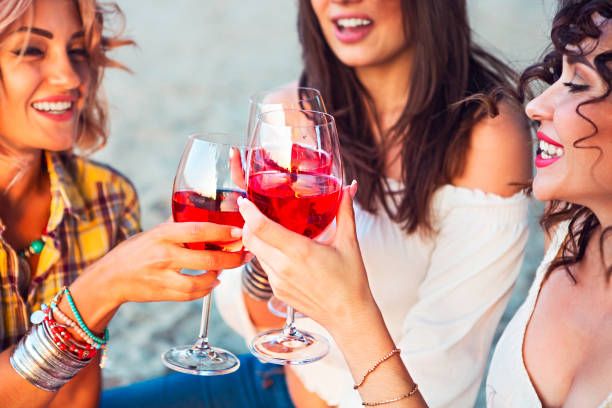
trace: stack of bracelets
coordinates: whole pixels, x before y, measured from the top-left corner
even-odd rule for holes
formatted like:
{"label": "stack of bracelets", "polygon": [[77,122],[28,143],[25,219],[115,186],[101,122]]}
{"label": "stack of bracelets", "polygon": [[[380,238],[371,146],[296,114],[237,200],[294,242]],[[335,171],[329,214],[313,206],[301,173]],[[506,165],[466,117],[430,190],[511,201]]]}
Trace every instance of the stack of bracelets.
{"label": "stack of bracelets", "polygon": [[267,276],[257,259],[253,258],[249,263],[247,263],[243,269],[242,280],[242,285],[246,293],[253,298],[260,301],[267,301],[272,297],[273,293],[268,281]]}
{"label": "stack of bracelets", "polygon": [[[98,352],[102,352],[100,367],[104,367],[106,356],[106,345],[108,341],[108,329],[105,330],[104,338],[100,338],[94,335],[85,324],[76,307],[68,288],[63,287],[50,304],[41,304],[41,310],[33,313],[31,319],[33,326],[30,332],[23,337],[13,351],[10,358],[10,362],[15,371],[25,379],[37,387],[50,392],[58,390],[86,366]],[[73,321],[56,306],[65,293],[77,322]],[[75,339],[68,331],[69,327],[77,333],[80,340]]]}

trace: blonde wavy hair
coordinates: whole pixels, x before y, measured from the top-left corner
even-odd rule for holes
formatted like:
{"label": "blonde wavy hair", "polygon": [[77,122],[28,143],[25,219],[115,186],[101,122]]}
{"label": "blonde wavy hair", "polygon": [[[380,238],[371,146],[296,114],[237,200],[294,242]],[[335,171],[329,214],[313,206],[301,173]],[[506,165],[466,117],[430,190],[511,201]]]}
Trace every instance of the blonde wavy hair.
{"label": "blonde wavy hair", "polygon": [[[80,15],[85,35],[85,45],[88,55],[90,74],[90,83],[87,93],[84,108],[79,119],[79,134],[77,139],[76,146],[82,153],[91,153],[103,147],[106,143],[108,136],[108,116],[106,99],[100,88],[104,74],[105,68],[121,68],[129,71],[124,65],[106,56],[108,50],[125,45],[131,45],[135,43],[130,39],[120,37],[125,20],[122,11],[116,3],[107,3],[103,5],[94,0],[74,0]],[[0,41],[6,34],[7,29],[25,16],[32,10],[33,0],[0,0]],[[102,33],[109,28],[104,25],[110,16],[119,18],[121,30],[117,30],[112,36],[107,36]]]}

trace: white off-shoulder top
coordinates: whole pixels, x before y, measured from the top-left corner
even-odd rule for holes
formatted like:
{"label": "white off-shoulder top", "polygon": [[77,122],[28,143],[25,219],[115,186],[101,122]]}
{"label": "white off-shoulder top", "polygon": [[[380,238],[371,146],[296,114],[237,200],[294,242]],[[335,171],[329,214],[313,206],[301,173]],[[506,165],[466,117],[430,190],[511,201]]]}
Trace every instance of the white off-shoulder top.
{"label": "white off-shoulder top", "polygon": [[[528,235],[527,215],[528,198],[520,193],[508,198],[446,184],[435,193],[432,202],[434,234],[426,237],[419,233],[407,234],[381,210],[375,216],[355,206],[357,233],[372,292],[395,342],[402,351],[401,356],[430,407],[472,407],[475,401],[496,327],[508,301],[520,268]],[[359,394],[352,388],[353,380],[342,355],[328,332],[311,319],[298,319],[297,326],[326,336],[331,342],[331,354],[316,363],[291,367],[309,390],[316,393],[330,405],[342,408],[362,406]],[[223,274],[215,298],[219,309],[226,322],[249,342],[256,332],[244,304],[241,292],[240,273],[231,271]],[[400,183],[391,181],[391,189],[400,189]]]}
{"label": "white off-shoulder top", "polygon": [[[486,399],[488,408],[541,408],[542,404],[534,388],[524,363],[523,354],[524,338],[528,323],[533,313],[541,287],[549,265],[553,261],[560,249],[567,235],[569,222],[564,222],[557,227],[544,257],[536,272],[534,281],[524,302],[506,327],[497,344],[491,363],[486,383]],[[606,400],[601,403],[597,408],[612,408],[612,392]]]}

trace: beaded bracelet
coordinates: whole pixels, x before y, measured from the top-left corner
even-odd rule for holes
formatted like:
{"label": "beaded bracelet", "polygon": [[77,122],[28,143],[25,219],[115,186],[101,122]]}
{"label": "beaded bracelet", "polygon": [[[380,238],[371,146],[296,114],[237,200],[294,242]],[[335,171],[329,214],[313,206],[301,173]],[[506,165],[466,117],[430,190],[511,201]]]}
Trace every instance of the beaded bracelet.
{"label": "beaded bracelet", "polygon": [[391,399],[375,402],[362,402],[362,406],[378,406],[391,403],[410,397],[415,394],[418,390],[418,384],[414,383],[414,384],[411,390],[407,393],[401,395],[397,397]]}
{"label": "beaded bracelet", "polygon": [[94,335],[91,331],[86,325],[79,312],[78,311],[70,292],[68,288],[64,287],[62,291],[65,294],[77,321],[82,330],[86,333],[97,343],[103,345],[108,342],[109,335],[108,328],[105,328],[104,333],[104,339],[100,338]]}
{"label": "beaded bracelet", "polygon": [[71,334],[67,331],[67,327],[58,323],[54,318],[51,309],[44,303],[41,308],[46,315],[43,323],[47,326],[48,330],[53,336],[52,341],[63,351],[69,351],[80,360],[90,360],[96,353],[96,348],[91,343],[87,343],[84,345],[74,339]]}
{"label": "beaded bracelet", "polygon": [[362,386],[368,376],[382,363],[390,358],[394,355],[402,352],[397,347],[390,352],[382,358],[375,363],[363,376],[360,382],[355,384],[352,389],[356,390]]}
{"label": "beaded bracelet", "polygon": [[[67,287],[63,287],[54,298],[50,305],[52,311],[60,321],[71,328],[76,331],[79,336],[87,343],[96,349],[101,350],[102,355],[99,366],[104,369],[108,357],[106,344],[108,341],[109,336],[108,329],[105,329],[104,339],[101,339],[93,334],[85,324],[76,307]],[[64,293],[67,294],[67,298],[75,317],[83,323],[79,325],[62,312],[57,305]]]}

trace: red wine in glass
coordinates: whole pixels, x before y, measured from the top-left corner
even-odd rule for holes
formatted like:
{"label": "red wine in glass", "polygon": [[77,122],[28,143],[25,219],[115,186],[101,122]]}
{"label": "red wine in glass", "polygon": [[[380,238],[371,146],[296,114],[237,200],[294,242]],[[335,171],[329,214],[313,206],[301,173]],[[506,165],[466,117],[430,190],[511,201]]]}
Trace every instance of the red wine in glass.
{"label": "red wine in glass", "polygon": [[[172,193],[172,209],[174,222],[207,222],[241,228],[244,224],[244,220],[238,211],[237,198],[244,195],[244,170],[243,165],[246,161],[247,146],[237,144],[238,139],[231,135],[216,133],[192,134],[188,140],[176,172]],[[204,297],[200,329],[195,345],[174,346],[162,354],[162,362],[170,369],[189,374],[210,376],[228,374],[237,370],[240,365],[239,359],[229,351],[210,345],[208,339],[208,329],[212,292]],[[232,240],[228,242],[192,242],[184,244],[186,248],[198,251],[220,251],[237,252],[244,249],[241,240]]]}
{"label": "red wine in glass", "polygon": [[338,210],[341,187],[340,181],[335,177],[323,174],[285,173],[273,171],[265,171],[249,175],[248,195],[253,202],[266,216],[293,231],[310,238],[318,236],[333,220]]}
{"label": "red wine in glass", "polygon": [[[333,220],[339,208],[342,189],[342,167],[337,134],[333,117],[323,112],[289,109],[261,113],[253,132],[247,167],[247,196],[264,215],[288,229],[309,238],[314,238],[321,234]],[[294,324],[295,310],[288,304],[285,327],[261,332],[250,343],[251,352],[261,360],[278,364],[307,364],[323,358],[329,352],[329,343],[322,335],[298,329]]]}
{"label": "red wine in glass", "polygon": [[275,160],[275,156],[282,155],[282,147],[275,148],[270,146],[265,149],[256,149],[253,154],[253,168],[259,171],[267,171],[274,170],[283,172],[298,173],[323,174],[331,175],[332,169],[332,159],[328,153],[308,146],[297,144],[292,145],[291,149],[290,166],[285,168]]}
{"label": "red wine in glass", "polygon": [[[238,197],[245,197],[244,192],[227,189],[217,189],[214,197],[210,197],[202,195],[195,191],[189,190],[177,191],[173,193],[172,202],[172,210],[174,221],[179,222],[193,221],[202,222],[209,222],[242,228],[244,224],[244,220],[238,210],[237,201]],[[191,249],[221,250],[233,252],[243,249],[241,240],[231,242],[185,243],[185,245]]]}

